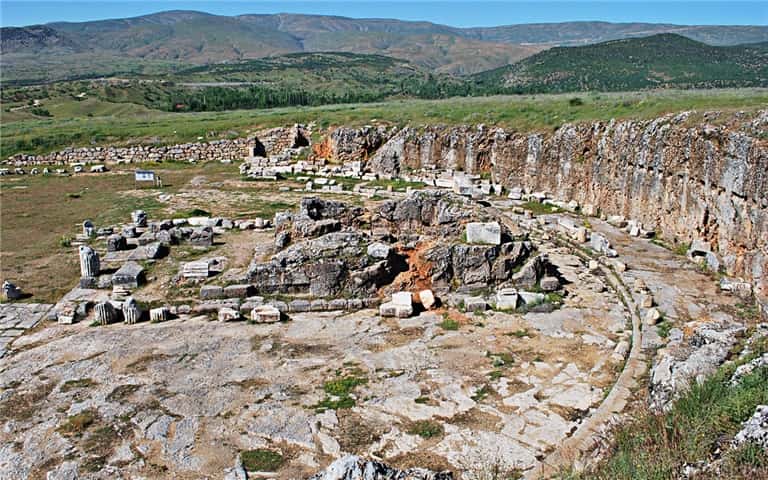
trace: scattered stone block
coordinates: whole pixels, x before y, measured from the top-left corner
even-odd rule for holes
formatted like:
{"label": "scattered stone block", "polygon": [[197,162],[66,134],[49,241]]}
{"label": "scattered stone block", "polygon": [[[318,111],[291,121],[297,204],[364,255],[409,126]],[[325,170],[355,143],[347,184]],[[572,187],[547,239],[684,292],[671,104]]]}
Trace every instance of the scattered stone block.
{"label": "scattered stone block", "polygon": [[545,276],[540,281],[540,285],[541,289],[547,292],[552,292],[558,290],[560,287],[560,282],[558,278],[553,276]]}
{"label": "scattered stone block", "polygon": [[190,235],[189,239],[189,243],[194,246],[203,247],[209,247],[213,245],[213,241],[214,233],[213,228],[207,226],[193,229]]}
{"label": "scattered stone block", "polygon": [[142,312],[137,303],[132,297],[128,297],[123,303],[121,308],[123,316],[124,323],[129,324],[135,324],[140,320]]}
{"label": "scattered stone block", "polygon": [[223,287],[214,285],[205,285],[200,288],[200,298],[204,300],[224,298],[224,291]]}
{"label": "scattered stone block", "polygon": [[22,293],[21,289],[11,282],[7,280],[3,282],[2,289],[3,299],[11,301],[12,300],[16,300],[22,297]]}
{"label": "scattered stone block", "polygon": [[650,308],[654,305],[654,300],[652,295],[648,293],[645,294],[641,296],[640,305],[641,308]]}
{"label": "scattered stone block", "polygon": [[150,244],[157,241],[157,236],[156,232],[150,231],[148,230],[140,235],[138,238],[138,245],[142,246]]}
{"label": "scattered stone block", "polygon": [[223,307],[218,310],[217,316],[219,322],[223,322],[236,321],[240,319],[240,311],[233,308],[227,307]]}
{"label": "scattered stone block", "polygon": [[248,284],[237,284],[224,287],[223,292],[225,297],[230,298],[244,298],[248,297],[252,294],[254,289],[252,285]]}
{"label": "scattered stone block", "polygon": [[269,305],[263,305],[255,307],[251,310],[250,317],[253,322],[258,323],[275,323],[281,321],[281,313],[278,309],[273,306]]}
{"label": "scattered stone block", "polygon": [[427,289],[419,292],[419,296],[421,303],[425,310],[429,310],[436,306],[436,299],[432,290]]}
{"label": "scattered stone block", "polygon": [[327,311],[328,307],[328,305],[326,301],[322,299],[315,299],[310,302],[310,311],[317,312]]}
{"label": "scattered stone block", "polygon": [[753,294],[753,288],[751,283],[724,277],[720,281],[719,285],[721,290],[731,292],[741,298],[746,299],[750,298]]}
{"label": "scattered stone block", "polygon": [[646,324],[651,325],[655,325],[661,320],[662,316],[658,309],[654,308],[649,308],[646,312],[644,319]]}
{"label": "scattered stone block", "polygon": [[131,213],[132,223],[137,227],[146,227],[148,218],[146,212],[142,210],[136,210]]}
{"label": "scattered stone block", "polygon": [[533,306],[538,305],[544,302],[546,298],[545,294],[535,292],[519,291],[518,294],[521,301],[527,306]]}
{"label": "scattered stone block", "polygon": [[77,305],[73,303],[66,303],[57,306],[57,323],[67,325],[72,324],[76,321],[77,317]]}
{"label": "scattered stone block", "polygon": [[186,279],[199,280],[203,280],[208,278],[210,273],[209,270],[209,262],[204,260],[200,261],[187,262],[182,265],[182,277]]}
{"label": "scattered stone block", "polygon": [[406,318],[411,316],[413,313],[412,293],[408,292],[397,292],[392,295],[392,300],[383,304],[379,307],[380,315],[384,317],[389,317]]}
{"label": "scattered stone block", "polygon": [[411,292],[397,292],[392,295],[392,302],[398,305],[411,306],[413,299]]}
{"label": "scattered stone block", "polygon": [[289,245],[291,239],[289,231],[283,231],[277,233],[275,237],[275,247],[278,249],[283,249]]}
{"label": "scattered stone block", "polygon": [[626,264],[618,260],[613,260],[612,265],[615,271],[621,273],[625,272],[628,268]]}
{"label": "scattered stone block", "polygon": [[127,246],[126,238],[122,235],[118,234],[112,234],[107,239],[107,251],[110,252],[126,250]]}
{"label": "scattered stone block", "polygon": [[388,245],[381,242],[375,242],[368,245],[367,250],[367,254],[373,258],[384,259],[388,258],[391,252],[392,248]]}
{"label": "scattered stone block", "polygon": [[292,301],[288,303],[288,311],[297,313],[310,311],[311,305],[309,301],[301,299],[297,299]]}
{"label": "scattered stone block", "polygon": [[96,322],[102,325],[107,325],[116,322],[118,317],[118,312],[113,305],[109,302],[99,302],[94,307],[94,313]]}
{"label": "scattered stone block", "polygon": [[127,286],[123,285],[113,285],[112,290],[111,298],[115,300],[123,300],[130,296],[131,292],[131,288]]}
{"label": "scattered stone block", "polygon": [[498,222],[471,222],[466,224],[466,239],[467,243],[474,244],[501,245],[501,228]]}
{"label": "scattered stone block", "polygon": [[328,302],[328,310],[333,311],[340,311],[347,310],[348,306],[348,301],[345,299],[333,299]]}
{"label": "scattered stone block", "polygon": [[477,297],[467,297],[464,301],[465,310],[468,312],[482,312],[486,311],[488,306],[486,301],[484,298],[475,296]]}
{"label": "scattered stone block", "polygon": [[112,286],[117,285],[135,289],[139,287],[144,281],[144,269],[140,264],[131,261],[126,263],[118,269],[119,270],[112,275]]}
{"label": "scattered stone block", "polygon": [[590,241],[589,245],[591,249],[600,254],[605,255],[609,257],[615,257],[619,254],[612,248],[610,243],[608,239],[602,234],[596,232],[592,232],[590,236]]}
{"label": "scattered stone block", "polygon": [[522,200],[523,192],[523,190],[519,187],[515,187],[510,189],[510,194],[509,192],[508,198],[512,200]]}
{"label": "scattered stone block", "polygon": [[170,315],[169,309],[166,307],[160,307],[158,308],[150,309],[149,314],[150,322],[155,323],[166,321]]}
{"label": "scattered stone block", "polygon": [[519,297],[517,290],[513,288],[503,288],[496,292],[496,309],[505,310],[513,310],[517,308]]}

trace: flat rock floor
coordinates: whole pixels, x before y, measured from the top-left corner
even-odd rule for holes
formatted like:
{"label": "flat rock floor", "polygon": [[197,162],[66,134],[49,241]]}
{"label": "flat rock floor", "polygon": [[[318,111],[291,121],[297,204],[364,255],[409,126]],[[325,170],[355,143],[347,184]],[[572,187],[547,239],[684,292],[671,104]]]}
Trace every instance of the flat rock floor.
{"label": "flat rock floor", "polygon": [[[213,322],[204,317],[185,317],[163,323],[90,327],[86,321],[73,325],[50,325],[17,338],[0,364],[0,478],[43,478],[52,470],[54,479],[77,469],[81,478],[221,478],[241,451],[262,448],[277,450],[287,460],[277,473],[278,478],[302,478],[320,469],[345,452],[375,456],[395,465],[480,472],[497,467],[507,471],[530,469],[578,426],[582,418],[603,399],[623,365],[611,353],[629,337],[625,308],[575,256],[550,246],[549,256],[567,282],[563,307],[550,313],[511,314],[496,312],[474,315],[439,310],[408,319],[382,319],[375,311],[294,314],[290,321],[273,325]],[[446,317],[460,324],[457,330],[443,328]]]}

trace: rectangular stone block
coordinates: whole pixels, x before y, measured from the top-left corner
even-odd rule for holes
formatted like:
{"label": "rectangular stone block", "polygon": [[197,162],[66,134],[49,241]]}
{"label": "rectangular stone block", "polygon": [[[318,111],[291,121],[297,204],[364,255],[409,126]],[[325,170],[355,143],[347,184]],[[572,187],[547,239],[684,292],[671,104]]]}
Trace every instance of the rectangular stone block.
{"label": "rectangular stone block", "polygon": [[360,310],[364,308],[364,302],[360,299],[351,299],[347,301],[347,306],[350,311],[355,311]]}
{"label": "rectangular stone block", "polygon": [[255,307],[251,312],[251,320],[256,323],[275,323],[281,321],[281,312],[276,308],[272,306],[266,305]]}
{"label": "rectangular stone block", "polygon": [[392,295],[392,303],[397,305],[412,306],[413,298],[411,292],[397,292]]}
{"label": "rectangular stone block", "polygon": [[503,310],[512,310],[517,308],[518,302],[519,297],[516,289],[510,288],[503,288],[497,292],[496,297],[496,308]]}
{"label": "rectangular stone block", "polygon": [[501,242],[501,228],[498,222],[471,222],[466,225],[466,242],[472,244],[480,244],[499,245]]}
{"label": "rectangular stone block", "polygon": [[328,302],[328,310],[334,311],[343,310],[347,310],[348,303],[346,299],[333,299]]}
{"label": "rectangular stone block", "polygon": [[250,296],[253,292],[253,286],[249,284],[238,284],[234,285],[229,285],[224,288],[224,296],[231,298],[245,298]]}
{"label": "rectangular stone block", "polygon": [[329,310],[328,309],[328,305],[326,301],[322,299],[319,299],[311,301],[310,306],[310,310],[314,312],[325,311]]}
{"label": "rectangular stone block", "polygon": [[289,312],[298,312],[296,313],[304,312],[308,312],[311,307],[310,301],[297,299],[289,302],[288,307]]}
{"label": "rectangular stone block", "polygon": [[487,310],[487,303],[484,298],[480,297],[469,297],[464,300],[465,311],[470,312],[481,312]]}
{"label": "rectangular stone block", "polygon": [[144,269],[140,264],[131,261],[124,264],[112,275],[112,285],[124,286],[131,288],[138,288],[140,284],[142,284],[144,280]]}
{"label": "rectangular stone block", "polygon": [[200,292],[200,298],[204,300],[211,299],[224,298],[224,289],[220,286],[210,285],[206,285],[201,287]]}

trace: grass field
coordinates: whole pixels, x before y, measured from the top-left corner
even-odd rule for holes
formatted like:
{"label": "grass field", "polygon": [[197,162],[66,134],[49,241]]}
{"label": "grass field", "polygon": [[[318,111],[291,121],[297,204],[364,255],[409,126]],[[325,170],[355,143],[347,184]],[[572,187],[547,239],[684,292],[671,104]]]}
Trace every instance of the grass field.
{"label": "grass field", "polygon": [[[0,176],[0,278],[14,281],[26,292],[32,294],[30,301],[55,302],[76,284],[79,274],[78,257],[75,246],[64,240],[72,240],[82,229],[82,222],[89,218],[97,228],[122,224],[130,221],[130,212],[136,209],[144,209],[152,220],[204,215],[201,210],[212,216],[220,216],[234,219],[259,217],[269,219],[278,211],[295,209],[305,192],[281,192],[280,187],[302,188],[304,184],[291,178],[275,182],[256,182],[242,180],[237,165],[212,162],[197,164],[163,162],[155,165],[143,164],[157,173],[163,180],[163,188],[135,188],[132,168],[126,167],[102,174],[81,174],[70,176]],[[327,194],[327,198],[334,198],[357,204],[361,198]],[[97,240],[94,246],[103,251],[104,243]],[[160,194],[170,194],[170,198],[160,202]],[[247,247],[242,250],[248,258],[251,249]]]}
{"label": "grass field", "polygon": [[[131,211],[137,209],[146,210],[151,218],[162,213],[166,207],[155,198],[159,191],[147,190],[135,192],[132,171],[117,171],[100,175],[3,177],[0,186],[0,278],[16,281],[25,291],[35,294],[35,301],[54,301],[75,285],[79,271],[75,247],[62,245],[62,239],[74,237],[81,229],[82,221],[90,219],[99,227],[129,220]],[[213,179],[231,177],[237,175],[237,165],[209,164],[182,169],[156,169],[165,184],[164,193],[176,192],[196,175],[205,174]]]}
{"label": "grass field", "polygon": [[[259,128],[316,121],[319,126],[340,125],[352,126],[380,122],[403,125],[483,123],[511,128],[519,131],[550,130],[566,122],[620,119],[648,119],[665,113],[686,110],[754,110],[768,107],[768,89],[740,89],[736,90],[651,91],[628,93],[599,93],[456,98],[444,100],[408,100],[366,104],[351,104],[316,107],[296,107],[265,110],[244,110],[210,113],[168,113],[156,111],[112,112],[111,106],[72,101],[55,103],[51,108],[52,118],[37,118],[25,112],[1,119],[3,132],[0,138],[0,159],[18,153],[42,153],[72,146],[107,145],[134,143],[158,143],[169,144],[195,140],[200,137],[208,139],[248,135]],[[581,102],[570,102],[577,96]]]}

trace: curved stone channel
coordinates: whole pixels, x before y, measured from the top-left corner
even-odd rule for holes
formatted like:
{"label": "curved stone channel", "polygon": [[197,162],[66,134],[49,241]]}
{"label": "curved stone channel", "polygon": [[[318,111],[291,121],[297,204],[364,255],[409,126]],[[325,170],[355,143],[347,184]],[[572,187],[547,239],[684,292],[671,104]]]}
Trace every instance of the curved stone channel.
{"label": "curved stone channel", "polygon": [[[561,469],[570,465],[578,466],[586,455],[594,450],[608,428],[617,421],[632,396],[632,390],[638,386],[638,382],[647,370],[646,358],[642,350],[642,322],[639,315],[639,310],[621,278],[600,256],[592,252],[586,252],[584,248],[560,236],[555,236],[554,243],[572,248],[575,254],[586,261],[597,260],[600,270],[608,281],[611,289],[624,304],[630,315],[632,326],[631,347],[620,375],[605,398],[595,410],[578,428],[571,436],[564,440],[556,450],[552,452],[533,469],[526,473],[525,479],[547,478]],[[510,218],[504,212],[497,210],[501,218]],[[533,229],[539,234],[546,234],[542,229]]]}

